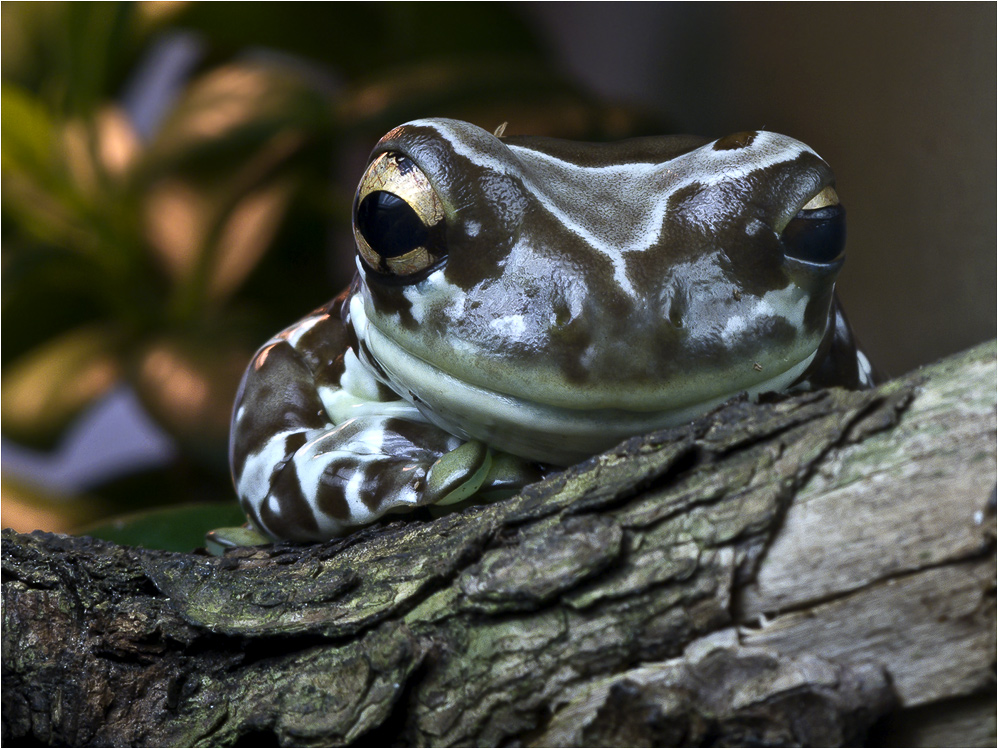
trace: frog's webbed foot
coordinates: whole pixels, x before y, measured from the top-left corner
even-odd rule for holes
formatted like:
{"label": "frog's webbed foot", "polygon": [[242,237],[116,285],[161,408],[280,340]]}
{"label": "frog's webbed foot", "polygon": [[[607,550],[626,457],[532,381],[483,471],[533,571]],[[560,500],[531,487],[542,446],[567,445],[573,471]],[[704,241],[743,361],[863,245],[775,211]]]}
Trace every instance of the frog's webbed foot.
{"label": "frog's webbed foot", "polygon": [[242,526],[219,528],[208,532],[205,537],[206,548],[214,556],[222,556],[227,549],[251,546],[260,546],[272,544],[273,540],[261,532],[248,522]]}
{"label": "frog's webbed foot", "polygon": [[536,464],[510,454],[496,451],[477,440],[471,440],[444,454],[429,469],[424,497],[431,507],[457,509],[456,505],[472,504],[496,501],[511,496],[528,484],[541,479],[543,474]]}

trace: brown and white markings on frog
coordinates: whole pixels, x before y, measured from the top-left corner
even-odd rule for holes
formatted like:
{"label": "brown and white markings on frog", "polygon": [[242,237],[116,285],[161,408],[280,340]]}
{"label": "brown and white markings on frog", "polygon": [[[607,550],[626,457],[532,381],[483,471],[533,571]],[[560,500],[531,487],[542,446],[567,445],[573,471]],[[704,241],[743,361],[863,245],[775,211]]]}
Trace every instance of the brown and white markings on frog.
{"label": "brown and white markings on frog", "polygon": [[868,361],[856,349],[834,293],[834,280],[843,262],[844,216],[828,165],[806,145],[785,136],[759,130],[711,141],[686,136],[635,139],[606,145],[526,137],[498,137],[464,122],[427,118],[392,129],[375,147],[353,204],[358,274],[350,289],[266,343],[251,362],[236,402],[231,435],[231,464],[238,495],[253,525],[272,538],[315,540],[338,536],[392,511],[507,495],[540,476],[541,466],[564,466],[606,449],[629,436],[688,421],[737,394],[831,385],[866,387],[873,383]]}

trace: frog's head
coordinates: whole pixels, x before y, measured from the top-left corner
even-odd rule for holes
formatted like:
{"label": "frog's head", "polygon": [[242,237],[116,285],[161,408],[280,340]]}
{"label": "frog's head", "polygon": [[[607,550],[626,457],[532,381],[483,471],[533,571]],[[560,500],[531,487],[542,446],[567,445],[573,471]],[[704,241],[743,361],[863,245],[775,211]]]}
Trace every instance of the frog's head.
{"label": "frog's head", "polygon": [[712,142],[690,137],[643,138],[612,144],[587,144],[541,138],[497,137],[468,123],[432,118],[392,129],[376,146],[355,198],[354,228],[358,249],[359,287],[349,310],[365,358],[402,394],[440,426],[528,457],[563,464],[605,448],[625,436],[686,421],[743,390],[753,393],[787,388],[811,366],[828,328],[834,281],[843,259],[844,214],[834,190],[832,170],[811,149],[794,139],[768,132],[741,133]]}

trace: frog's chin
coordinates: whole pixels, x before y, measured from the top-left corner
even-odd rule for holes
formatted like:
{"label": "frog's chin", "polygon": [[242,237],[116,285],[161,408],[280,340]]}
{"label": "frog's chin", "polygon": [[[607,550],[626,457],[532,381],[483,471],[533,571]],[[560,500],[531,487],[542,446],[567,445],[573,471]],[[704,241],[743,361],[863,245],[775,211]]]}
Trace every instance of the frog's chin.
{"label": "frog's chin", "polygon": [[733,389],[701,401],[672,408],[644,411],[613,408],[574,408],[551,405],[469,383],[430,364],[406,350],[368,321],[360,303],[351,306],[351,318],[362,345],[362,358],[372,357],[378,364],[366,363],[385,377],[390,387],[417,407],[426,418],[450,433],[483,441],[500,450],[544,463],[567,466],[610,448],[629,437],[687,423],[742,392],[754,397],[761,393],[784,391],[807,370],[816,355],[814,350],[802,360],[775,376],[742,389]]}

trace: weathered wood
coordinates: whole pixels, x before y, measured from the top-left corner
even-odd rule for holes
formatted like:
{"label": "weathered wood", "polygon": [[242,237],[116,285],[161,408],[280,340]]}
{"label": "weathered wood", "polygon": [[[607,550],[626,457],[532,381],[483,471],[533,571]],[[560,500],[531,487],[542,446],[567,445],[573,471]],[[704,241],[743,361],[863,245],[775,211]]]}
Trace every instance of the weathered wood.
{"label": "weathered wood", "polygon": [[445,745],[850,744],[872,735],[880,743],[930,741],[944,729],[954,745],[995,739],[974,717],[995,702],[995,345],[989,344],[866,393],[830,391],[760,404],[736,402],[690,425],[635,440],[499,503],[433,519],[412,516],[326,544],[237,550],[222,558],[125,548],[84,538],[3,532],[3,741],[85,745],[368,744]]}

